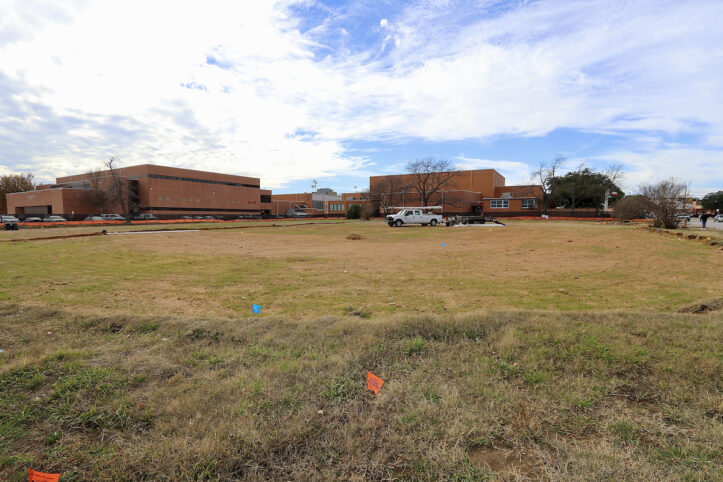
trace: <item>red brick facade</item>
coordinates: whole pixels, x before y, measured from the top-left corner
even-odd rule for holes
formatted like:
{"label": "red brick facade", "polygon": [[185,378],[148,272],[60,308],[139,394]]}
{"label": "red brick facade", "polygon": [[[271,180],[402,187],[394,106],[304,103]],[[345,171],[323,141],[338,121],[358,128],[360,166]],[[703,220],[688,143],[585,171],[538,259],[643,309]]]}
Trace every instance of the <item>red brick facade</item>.
{"label": "red brick facade", "polygon": [[[124,186],[124,195],[128,196],[122,203],[110,201],[103,206],[93,205],[91,193],[92,174],[83,174],[57,178],[55,187],[42,186],[34,191],[8,195],[8,213],[26,215],[56,214],[75,217],[96,214],[101,210],[107,213],[138,214],[147,213],[162,217],[178,217],[182,215],[215,215],[232,216],[269,213],[271,209],[271,191],[260,189],[260,180],[255,178],[151,165],[139,165],[117,169],[116,174]],[[102,171],[98,177],[101,189],[107,189],[112,179],[109,171]]]}

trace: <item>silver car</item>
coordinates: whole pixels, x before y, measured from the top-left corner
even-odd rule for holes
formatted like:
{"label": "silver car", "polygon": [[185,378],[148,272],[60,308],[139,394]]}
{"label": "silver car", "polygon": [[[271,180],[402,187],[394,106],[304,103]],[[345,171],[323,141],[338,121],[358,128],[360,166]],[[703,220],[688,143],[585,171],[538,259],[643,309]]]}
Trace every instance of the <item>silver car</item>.
{"label": "silver car", "polygon": [[103,220],[118,221],[124,221],[127,219],[122,216],[118,214],[101,214],[101,218],[103,218]]}

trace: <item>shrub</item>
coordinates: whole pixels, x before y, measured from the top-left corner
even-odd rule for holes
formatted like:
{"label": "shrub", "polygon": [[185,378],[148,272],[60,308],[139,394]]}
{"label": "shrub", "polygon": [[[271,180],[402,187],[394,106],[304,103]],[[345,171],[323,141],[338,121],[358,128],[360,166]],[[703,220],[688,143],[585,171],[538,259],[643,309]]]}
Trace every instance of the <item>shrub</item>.
{"label": "shrub", "polygon": [[346,213],[346,218],[349,219],[360,219],[361,217],[361,212],[362,210],[360,205],[355,204],[350,206]]}
{"label": "shrub", "polygon": [[653,215],[654,221],[654,226],[669,229],[676,229],[678,222],[675,216],[679,208],[679,204],[678,200],[683,197],[686,190],[686,185],[673,179],[658,182],[655,184],[645,184],[640,187],[641,194],[645,199],[649,212]]}
{"label": "shrub", "polygon": [[646,199],[638,195],[633,195],[631,196],[627,196],[616,203],[614,207],[614,215],[617,219],[624,220],[644,218],[647,205],[646,204]]}

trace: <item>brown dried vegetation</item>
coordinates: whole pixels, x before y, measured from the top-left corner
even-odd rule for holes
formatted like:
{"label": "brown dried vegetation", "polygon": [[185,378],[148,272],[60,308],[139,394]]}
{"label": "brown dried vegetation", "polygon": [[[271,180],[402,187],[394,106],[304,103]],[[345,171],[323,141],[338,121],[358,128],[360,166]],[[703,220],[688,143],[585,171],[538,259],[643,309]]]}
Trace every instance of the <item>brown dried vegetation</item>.
{"label": "brown dried vegetation", "polygon": [[[0,479],[25,480],[27,467],[63,473],[72,479],[136,480],[379,479],[483,479],[495,473],[504,480],[679,479],[713,479],[721,474],[723,429],[720,381],[723,377],[721,317],[715,314],[484,312],[455,316],[399,316],[377,321],[348,317],[295,321],[279,318],[218,320],[159,317],[85,317],[57,311],[1,305],[0,314],[0,422]],[[364,388],[367,369],[386,380],[378,398]]]}
{"label": "brown dried vegetation", "polygon": [[[696,242],[619,226],[517,223],[498,229],[391,228],[373,223],[331,225],[215,232],[116,236],[2,245],[0,296],[17,303],[0,302],[0,445],[0,480],[27,480],[27,468],[64,473],[64,480],[450,480],[479,480],[496,476],[503,480],[715,480],[723,463],[723,318],[719,306],[721,251]],[[378,398],[364,388],[367,370],[386,380]],[[251,317],[250,303],[261,302],[263,318]],[[351,231],[364,235],[352,244],[344,239]]]}

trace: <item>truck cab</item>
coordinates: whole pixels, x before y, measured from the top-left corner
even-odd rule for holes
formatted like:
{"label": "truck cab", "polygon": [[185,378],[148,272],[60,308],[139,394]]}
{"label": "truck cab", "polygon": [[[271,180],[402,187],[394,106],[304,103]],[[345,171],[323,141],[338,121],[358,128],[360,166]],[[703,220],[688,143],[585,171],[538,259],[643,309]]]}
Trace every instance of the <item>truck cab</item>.
{"label": "truck cab", "polygon": [[435,226],[442,222],[442,215],[434,213],[433,210],[439,207],[434,206],[432,207],[423,207],[403,208],[395,214],[386,216],[386,221],[389,226],[401,227],[406,224],[420,224],[423,226]]}

